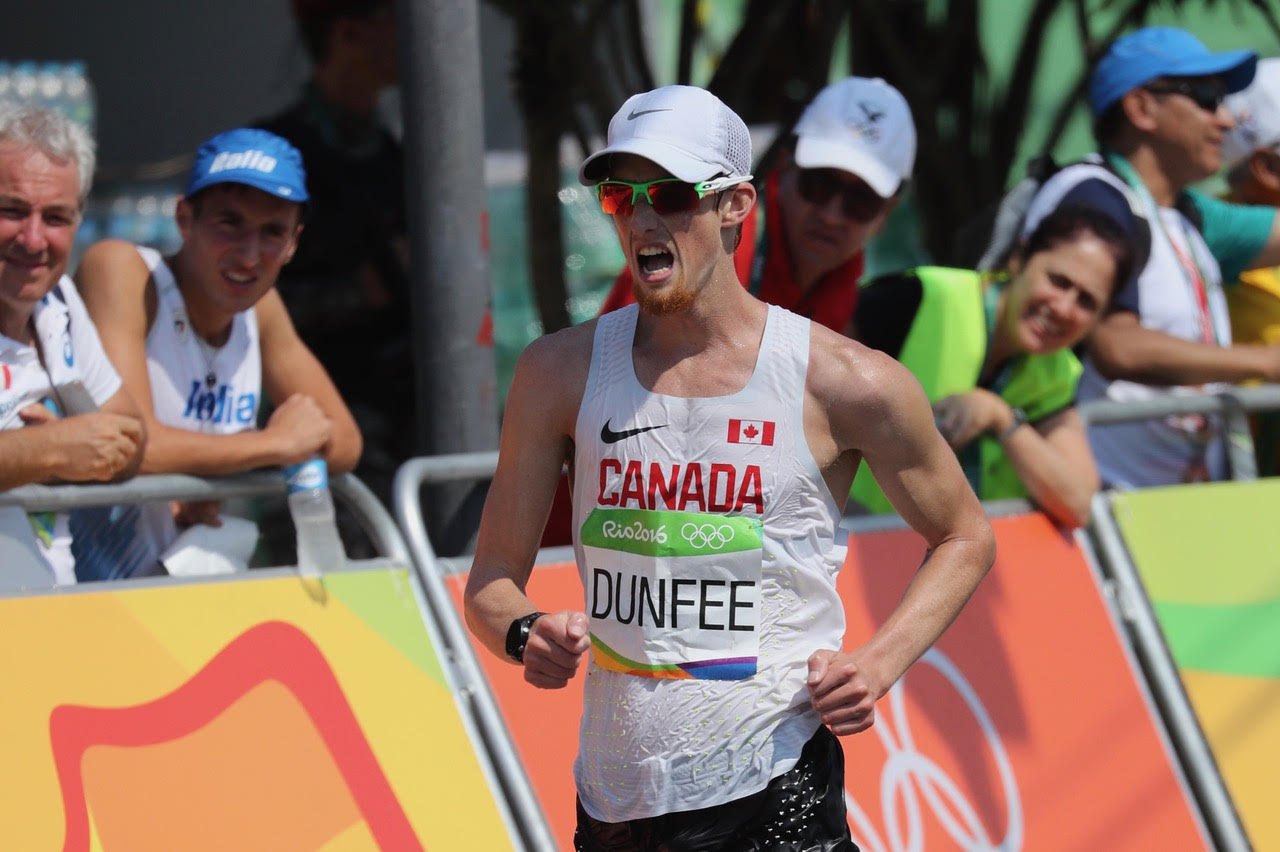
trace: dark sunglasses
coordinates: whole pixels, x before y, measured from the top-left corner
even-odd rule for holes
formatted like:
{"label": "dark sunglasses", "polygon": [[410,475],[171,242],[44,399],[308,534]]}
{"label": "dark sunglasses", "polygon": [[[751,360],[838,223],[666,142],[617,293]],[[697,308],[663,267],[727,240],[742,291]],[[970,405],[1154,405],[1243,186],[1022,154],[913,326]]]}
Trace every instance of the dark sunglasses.
{"label": "dark sunglasses", "polygon": [[1156,95],[1177,94],[1190,98],[1199,108],[1215,114],[1223,102],[1225,95],[1221,82],[1212,78],[1188,79],[1166,80],[1149,84],[1143,88]]}
{"label": "dark sunglasses", "polygon": [[722,177],[696,183],[688,183],[675,178],[663,178],[652,181],[638,183],[613,179],[608,179],[597,184],[596,191],[603,212],[608,215],[628,215],[633,212],[638,199],[646,200],[658,214],[665,215],[694,211],[705,196],[751,180],[749,175],[741,177]]}
{"label": "dark sunglasses", "polygon": [[841,196],[841,210],[846,219],[861,223],[869,222],[882,211],[888,200],[880,196],[862,181],[850,181],[835,169],[798,169],[797,191],[806,202],[825,207],[838,192]]}

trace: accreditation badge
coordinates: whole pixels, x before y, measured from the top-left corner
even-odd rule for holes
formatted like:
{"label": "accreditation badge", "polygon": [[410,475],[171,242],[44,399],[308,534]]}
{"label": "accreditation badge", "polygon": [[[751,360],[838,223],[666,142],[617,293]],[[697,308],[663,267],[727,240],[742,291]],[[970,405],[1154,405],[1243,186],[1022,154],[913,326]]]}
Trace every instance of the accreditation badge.
{"label": "accreditation badge", "polygon": [[737,680],[753,676],[757,670],[763,554],[761,520],[752,518],[688,512],[595,508],[586,519],[579,535],[585,558],[584,579],[594,661],[602,669],[644,677]]}

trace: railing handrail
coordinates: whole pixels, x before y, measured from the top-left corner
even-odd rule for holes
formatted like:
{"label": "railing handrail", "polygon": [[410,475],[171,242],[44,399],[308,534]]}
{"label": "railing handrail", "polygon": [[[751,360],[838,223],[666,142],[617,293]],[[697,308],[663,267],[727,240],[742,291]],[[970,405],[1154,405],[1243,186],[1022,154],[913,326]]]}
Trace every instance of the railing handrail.
{"label": "railing handrail", "polygon": [[1247,387],[1231,386],[1216,391],[1163,395],[1147,399],[1130,400],[1096,399],[1080,403],[1076,408],[1088,425],[1102,425],[1134,422],[1180,414],[1226,414],[1237,408],[1246,411],[1256,411],[1280,409],[1280,383]]}
{"label": "railing handrail", "polygon": [[[116,483],[97,484],[27,485],[0,492],[0,506],[17,506],[27,511],[65,511],[77,508],[144,503],[169,500],[200,500],[284,496],[287,487],[280,471],[256,471],[224,477],[202,477],[177,474],[147,475]],[[389,512],[363,482],[354,475],[348,473],[330,477],[330,488],[341,502],[350,509],[381,555],[406,564],[410,562],[409,548]]]}
{"label": "railing handrail", "polygon": [[393,486],[393,509],[413,555],[413,560],[429,605],[443,633],[450,660],[463,679],[466,695],[491,752],[491,760],[499,770],[515,816],[519,819],[527,846],[536,852],[555,849],[556,845],[545,817],[466,631],[453,605],[434,551],[426,531],[420,496],[423,484],[491,477],[496,467],[497,451],[410,458],[397,471]]}

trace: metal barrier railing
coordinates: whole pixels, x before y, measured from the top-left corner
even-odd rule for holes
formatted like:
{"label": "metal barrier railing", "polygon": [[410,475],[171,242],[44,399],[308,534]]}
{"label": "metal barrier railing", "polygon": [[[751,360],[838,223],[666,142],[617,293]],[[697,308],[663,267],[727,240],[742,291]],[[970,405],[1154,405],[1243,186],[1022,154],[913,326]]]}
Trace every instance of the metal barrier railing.
{"label": "metal barrier railing", "polygon": [[1135,422],[1174,415],[1193,414],[1218,415],[1223,418],[1228,452],[1233,480],[1251,480],[1257,478],[1257,469],[1247,416],[1247,412],[1280,410],[1280,385],[1228,386],[1216,392],[1163,396],[1157,398],[1125,401],[1105,399],[1090,400],[1079,405],[1077,409],[1087,425],[1094,426]]}
{"label": "metal barrier railing", "polygon": [[[206,478],[175,474],[141,476],[120,483],[60,485],[28,485],[0,492],[0,506],[18,506],[27,511],[62,511],[83,507],[142,503],[170,500],[215,500],[248,497],[283,497],[286,492],[283,476],[278,472],[261,471],[230,476]],[[409,551],[394,521],[369,488],[351,473],[330,477],[330,488],[338,499],[351,510],[362,529],[382,556],[409,563]]]}
{"label": "metal barrier railing", "polygon": [[1202,809],[1205,820],[1218,849],[1228,852],[1247,852],[1251,847],[1195,713],[1131,556],[1112,514],[1110,493],[1099,493],[1093,499],[1089,531],[1102,573],[1112,585],[1119,612],[1131,633],[1131,642],[1174,745],[1186,769],[1186,776]]}
{"label": "metal barrier railing", "polygon": [[474,715],[477,726],[488,748],[527,848],[552,852],[558,847],[472,646],[466,630],[454,607],[435,553],[426,531],[420,496],[422,485],[429,483],[490,478],[496,468],[497,455],[495,451],[409,459],[396,472],[393,488],[393,509],[406,539],[429,606],[443,634],[443,651],[459,674],[463,698]]}

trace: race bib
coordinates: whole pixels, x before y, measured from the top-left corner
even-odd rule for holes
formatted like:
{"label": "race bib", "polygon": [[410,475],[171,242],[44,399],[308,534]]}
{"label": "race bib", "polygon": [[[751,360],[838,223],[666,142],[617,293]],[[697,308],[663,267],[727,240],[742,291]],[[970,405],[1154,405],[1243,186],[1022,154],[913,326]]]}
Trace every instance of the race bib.
{"label": "race bib", "polygon": [[763,525],[759,519],[686,512],[595,508],[587,518],[579,536],[584,549],[586,596],[594,660],[603,669],[644,677],[737,680],[754,676],[757,667]]}

